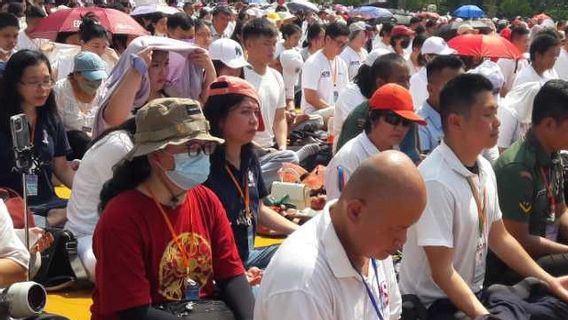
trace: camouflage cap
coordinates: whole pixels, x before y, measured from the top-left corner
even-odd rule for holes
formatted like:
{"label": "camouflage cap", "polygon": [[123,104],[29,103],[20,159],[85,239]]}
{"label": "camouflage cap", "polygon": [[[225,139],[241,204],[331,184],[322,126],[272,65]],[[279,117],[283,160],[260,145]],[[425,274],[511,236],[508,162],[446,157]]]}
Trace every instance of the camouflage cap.
{"label": "camouflage cap", "polygon": [[126,159],[130,160],[136,157],[146,155],[164,148],[168,145],[181,145],[193,140],[199,140],[223,143],[225,140],[210,135],[209,130],[209,123],[205,118],[200,107],[199,103],[191,99],[179,98],[162,98],[152,100],[136,112],[136,132],[134,138],[134,147],[129,154],[127,154]]}

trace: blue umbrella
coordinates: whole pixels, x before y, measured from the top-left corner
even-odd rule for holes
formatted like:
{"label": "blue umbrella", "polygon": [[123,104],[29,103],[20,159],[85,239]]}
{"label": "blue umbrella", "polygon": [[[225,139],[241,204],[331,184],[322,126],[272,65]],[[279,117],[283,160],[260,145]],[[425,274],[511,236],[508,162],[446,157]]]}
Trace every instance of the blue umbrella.
{"label": "blue umbrella", "polygon": [[485,13],[482,9],[475,5],[463,5],[454,11],[454,16],[460,17],[463,18],[479,18],[485,15]]}
{"label": "blue umbrella", "polygon": [[393,16],[393,13],[386,9],[377,7],[367,6],[364,6],[353,9],[351,12],[351,16],[360,15],[367,19],[388,18]]}

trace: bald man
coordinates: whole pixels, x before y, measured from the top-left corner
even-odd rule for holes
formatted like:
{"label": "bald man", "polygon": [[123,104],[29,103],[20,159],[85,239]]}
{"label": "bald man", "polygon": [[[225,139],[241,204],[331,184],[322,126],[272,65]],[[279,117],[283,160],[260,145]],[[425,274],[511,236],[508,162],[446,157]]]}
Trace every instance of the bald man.
{"label": "bald man", "polygon": [[426,193],[424,183],[413,162],[403,153],[396,151],[385,151],[366,160],[355,170],[338,200],[330,201],[322,213],[303,226],[284,242],[266,270],[256,302],[254,318],[259,320],[280,319],[335,319],[339,320],[366,319],[400,319],[402,303],[390,255],[400,248],[406,240],[406,230],[418,220],[426,204]]}

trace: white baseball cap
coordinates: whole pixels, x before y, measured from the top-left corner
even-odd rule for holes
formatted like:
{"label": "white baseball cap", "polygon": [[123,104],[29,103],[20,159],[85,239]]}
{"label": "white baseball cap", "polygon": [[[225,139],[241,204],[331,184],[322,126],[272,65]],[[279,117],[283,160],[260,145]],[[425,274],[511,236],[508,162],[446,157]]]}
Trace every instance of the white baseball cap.
{"label": "white baseball cap", "polygon": [[244,56],[244,52],[241,46],[238,42],[227,38],[222,38],[215,41],[210,45],[209,49],[209,53],[212,60],[219,60],[229,67],[235,69],[241,68],[249,65]]}
{"label": "white baseball cap", "polygon": [[421,54],[426,54],[447,55],[456,54],[456,50],[450,48],[444,39],[440,37],[435,36],[431,36],[426,39],[423,44],[421,50]]}

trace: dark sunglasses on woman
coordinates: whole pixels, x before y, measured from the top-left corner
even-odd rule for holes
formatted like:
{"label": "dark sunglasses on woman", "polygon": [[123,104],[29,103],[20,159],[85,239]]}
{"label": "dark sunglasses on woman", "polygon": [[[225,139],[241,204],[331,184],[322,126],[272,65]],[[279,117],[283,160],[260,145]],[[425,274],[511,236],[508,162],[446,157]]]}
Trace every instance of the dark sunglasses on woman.
{"label": "dark sunglasses on woman", "polygon": [[385,122],[396,127],[400,124],[404,127],[408,127],[412,122],[409,120],[403,118],[395,113],[389,112],[383,116]]}

